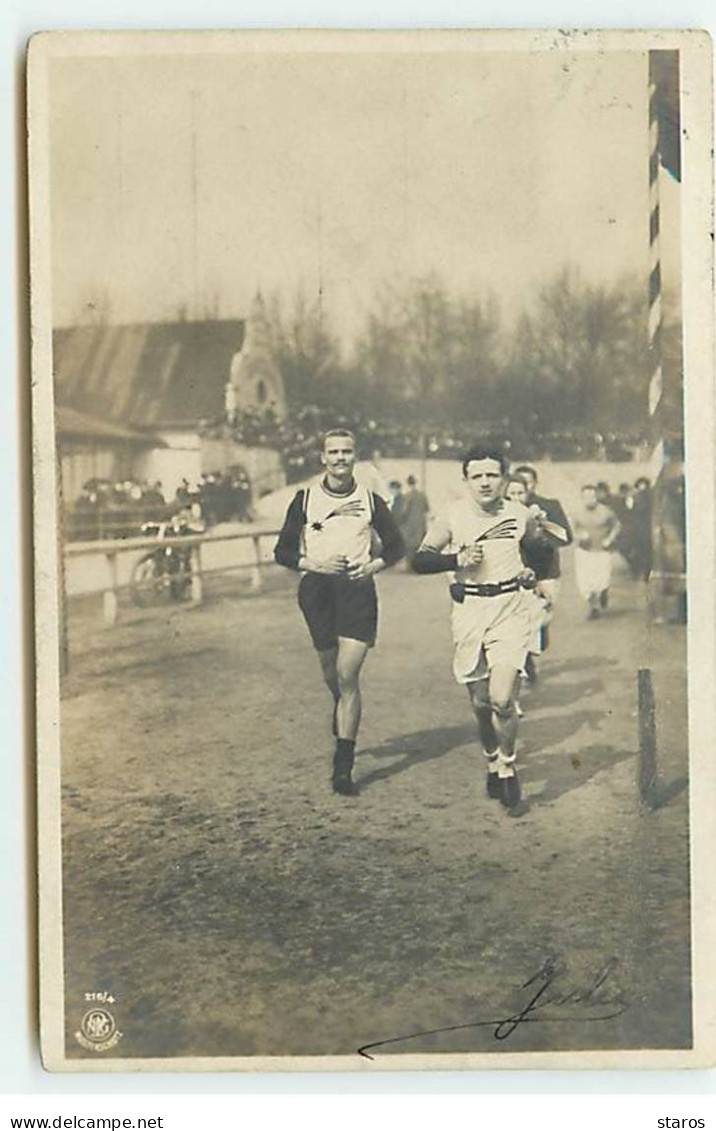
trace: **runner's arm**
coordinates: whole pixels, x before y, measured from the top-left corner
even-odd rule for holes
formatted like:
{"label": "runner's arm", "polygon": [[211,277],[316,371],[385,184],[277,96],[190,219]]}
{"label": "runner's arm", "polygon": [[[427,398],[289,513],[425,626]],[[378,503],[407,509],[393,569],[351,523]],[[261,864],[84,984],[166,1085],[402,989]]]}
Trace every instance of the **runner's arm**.
{"label": "runner's arm", "polygon": [[528,546],[550,546],[559,548],[570,544],[572,539],[571,530],[569,533],[562,527],[541,516],[532,515],[527,519],[523,541]]}
{"label": "runner's arm", "polygon": [[615,515],[611,524],[609,533],[603,544],[603,549],[610,550],[614,547],[616,541],[622,529],[622,525]]}
{"label": "runner's arm", "polygon": [[526,525],[523,540],[527,546],[550,546],[554,548],[563,548],[572,543],[572,534],[566,515],[557,500],[546,500],[542,502],[536,502],[528,506],[529,516]]}
{"label": "runner's arm", "polygon": [[304,524],[303,505],[303,491],[298,491],[288,508],[278,540],[274,549],[274,557],[277,563],[292,570],[299,570],[301,532]]}
{"label": "runner's arm", "polygon": [[591,544],[591,538],[588,531],[583,523],[578,518],[573,521],[573,534],[577,544],[581,548],[588,548]]}
{"label": "runner's arm", "polygon": [[444,519],[437,518],[433,520],[420,546],[414,555],[411,564],[414,571],[419,574],[428,574],[452,571],[458,569],[458,555],[454,553],[443,553],[445,547],[450,544],[452,537],[448,524]]}
{"label": "runner's arm", "polygon": [[405,553],[405,547],[402,535],[395,519],[384,500],[379,494],[373,493],[374,510],[372,523],[382,545],[382,552],[379,558],[373,559],[374,573],[383,568],[388,568],[395,564],[403,558]]}
{"label": "runner's arm", "polygon": [[573,535],[570,523],[565,511],[559,501],[555,500],[550,500],[550,505],[547,513],[548,521],[561,528],[565,536],[560,542],[563,547],[572,544],[573,540]]}

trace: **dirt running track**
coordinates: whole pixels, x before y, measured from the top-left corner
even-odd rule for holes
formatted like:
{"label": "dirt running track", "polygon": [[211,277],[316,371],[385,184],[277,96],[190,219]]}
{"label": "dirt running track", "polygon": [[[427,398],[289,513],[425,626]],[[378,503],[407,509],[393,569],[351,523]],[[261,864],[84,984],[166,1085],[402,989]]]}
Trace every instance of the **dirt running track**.
{"label": "dirt running track", "polygon": [[[527,699],[519,758],[530,811],[516,820],[483,794],[483,770],[464,693],[452,683],[445,580],[393,573],[380,579],[382,636],[365,670],[365,713],[357,768],[361,791],[356,799],[335,798],[329,791],[330,710],[287,575],[259,597],[211,594],[203,607],[129,612],[115,629],[103,629],[88,610],[71,619],[73,663],[62,697],[67,1055],[97,1059],[74,1040],[88,992],[109,991],[122,1040],[106,1057],[354,1054],[359,1046],[426,1030],[508,1018],[533,996],[523,986],[553,956],[568,966],[549,993],[573,994],[572,1001],[538,1011],[499,1041],[493,1023],[376,1047],[376,1057],[405,1052],[684,1047],[690,1044],[688,860],[684,630],[660,626],[647,633],[640,586],[620,575],[609,619],[587,625],[568,576],[540,686]],[[640,811],[636,786],[636,670],[643,665],[655,669],[663,803],[655,812]],[[607,970],[600,992],[618,1015],[595,1021],[595,1002],[582,994]]]}

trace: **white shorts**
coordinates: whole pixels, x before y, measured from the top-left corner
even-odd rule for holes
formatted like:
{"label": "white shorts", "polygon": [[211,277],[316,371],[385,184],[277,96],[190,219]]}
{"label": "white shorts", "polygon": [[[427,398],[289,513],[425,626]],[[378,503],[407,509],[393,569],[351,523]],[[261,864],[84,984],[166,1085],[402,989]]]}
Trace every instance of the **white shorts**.
{"label": "white shorts", "polygon": [[587,599],[609,588],[611,580],[612,564],[612,556],[609,551],[599,550],[587,550],[580,547],[575,547],[575,570],[577,587],[582,597]]}
{"label": "white shorts", "polygon": [[519,671],[523,667],[529,646],[532,627],[529,604],[525,598],[534,595],[521,590],[490,597],[466,596],[463,604],[452,603],[452,629],[455,648],[453,670],[457,683],[465,684],[487,677],[494,666],[504,666]]}

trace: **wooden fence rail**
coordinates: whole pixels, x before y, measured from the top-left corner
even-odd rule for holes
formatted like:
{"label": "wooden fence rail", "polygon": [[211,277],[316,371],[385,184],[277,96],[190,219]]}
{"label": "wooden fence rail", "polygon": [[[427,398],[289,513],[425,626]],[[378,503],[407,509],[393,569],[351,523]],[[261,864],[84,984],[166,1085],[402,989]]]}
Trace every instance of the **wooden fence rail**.
{"label": "wooden fence rail", "polygon": [[[105,559],[105,579],[102,595],[103,619],[105,624],[112,625],[118,621],[119,593],[129,585],[120,583],[118,561],[123,554],[151,553],[172,547],[190,553],[190,594],[192,604],[200,604],[203,598],[203,581],[206,576],[229,572],[248,571],[250,587],[257,592],[263,585],[263,571],[275,563],[262,555],[262,539],[276,539],[279,530],[264,530],[223,534],[196,534],[162,538],[136,537],[112,541],[102,540],[80,543],[66,543],[64,549],[65,559],[94,555]],[[239,542],[251,541],[252,549],[249,561],[207,568],[203,558],[203,548],[208,544]]]}

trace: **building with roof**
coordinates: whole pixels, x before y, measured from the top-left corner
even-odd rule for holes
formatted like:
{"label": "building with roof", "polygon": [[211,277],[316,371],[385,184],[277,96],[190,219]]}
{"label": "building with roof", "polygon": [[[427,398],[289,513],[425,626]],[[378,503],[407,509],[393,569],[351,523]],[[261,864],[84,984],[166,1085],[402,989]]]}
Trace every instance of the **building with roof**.
{"label": "building with roof", "polygon": [[[260,480],[264,489],[283,483],[279,453],[244,448],[230,441],[209,444],[202,439],[211,425],[222,425],[232,404],[235,408],[272,407],[278,415],[286,410],[280,375],[272,364],[265,337],[258,333],[249,364],[239,363],[246,336],[246,321],[210,319],[201,321],[115,325],[89,325],[55,329],[53,336],[53,357],[58,436],[62,444],[63,484],[68,500],[76,497],[76,485],[86,469],[92,468],[82,481],[94,477],[116,478],[126,476],[160,481],[167,496],[172,495],[183,479],[197,480],[204,471],[221,470],[213,461],[220,457],[226,465],[243,463],[254,481]],[[252,314],[262,313],[254,303]]]}
{"label": "building with roof", "polygon": [[59,405],[56,409],[56,433],[62,480],[62,492],[65,500],[72,501],[78,497],[83,485],[90,479],[122,479],[133,474],[136,466],[149,452],[167,447],[163,440],[151,433],[128,428],[95,418],[67,406]]}
{"label": "building with roof", "polygon": [[92,325],[56,329],[53,335],[54,372],[57,403],[100,419],[134,428],[157,432],[167,428],[194,429],[203,420],[217,420],[223,418],[225,385],[230,375],[232,360],[242,347],[245,323],[240,320],[208,320],[199,322],[191,321],[121,325]]}

